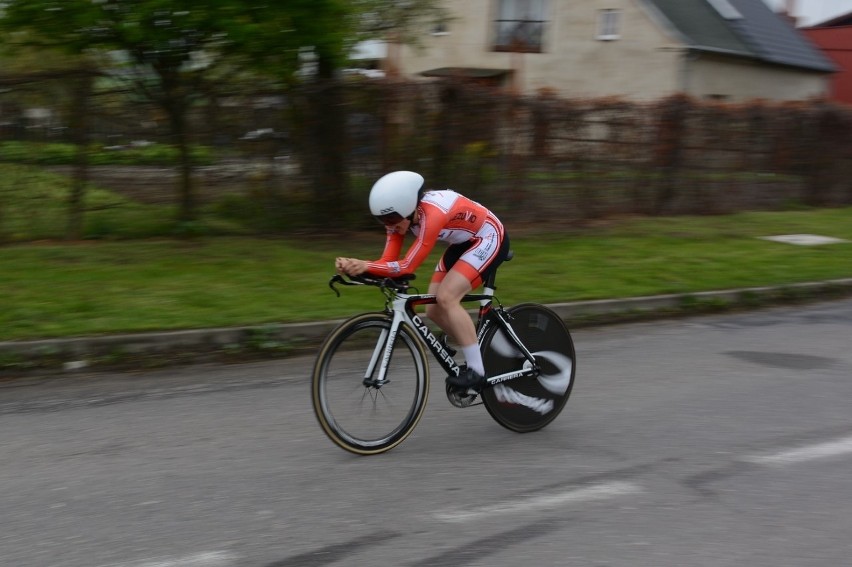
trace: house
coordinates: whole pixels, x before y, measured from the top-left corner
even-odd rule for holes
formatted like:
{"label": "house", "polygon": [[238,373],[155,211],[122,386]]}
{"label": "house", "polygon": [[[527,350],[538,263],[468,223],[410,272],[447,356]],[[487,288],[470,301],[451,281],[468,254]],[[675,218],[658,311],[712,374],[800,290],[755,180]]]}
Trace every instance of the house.
{"label": "house", "polygon": [[829,92],[829,98],[837,102],[852,105],[852,13],[851,13],[799,30],[812,40],[830,58],[838,68],[838,72],[832,76]]}
{"label": "house", "polygon": [[418,46],[401,46],[388,52],[397,54],[388,61],[388,71],[410,76],[431,77],[452,76],[480,83],[505,87],[526,94],[548,91],[571,97],[621,96],[639,100],[650,100],[681,92],[700,98],[736,101],[757,98],[788,100],[825,96],[835,65],[787,21],[773,12],[760,0],[467,0],[445,3],[452,16],[431,31]]}

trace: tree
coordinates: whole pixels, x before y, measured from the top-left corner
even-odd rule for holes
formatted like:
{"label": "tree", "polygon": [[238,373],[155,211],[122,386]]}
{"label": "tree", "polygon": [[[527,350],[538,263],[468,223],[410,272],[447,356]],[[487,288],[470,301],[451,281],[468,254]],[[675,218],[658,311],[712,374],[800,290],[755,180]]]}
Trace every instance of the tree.
{"label": "tree", "polygon": [[196,216],[196,196],[193,188],[187,113],[201,91],[199,84],[230,41],[229,30],[243,17],[246,10],[242,2],[221,2],[201,0],[7,0],[0,25],[7,34],[7,41],[16,37],[29,42],[61,49],[73,54],[97,52],[116,54],[110,71],[115,78],[123,80],[162,110],[167,118],[172,141],[179,153],[179,221],[193,221]]}
{"label": "tree", "polygon": [[338,74],[353,43],[364,37],[382,35],[389,30],[408,30],[427,15],[433,17],[440,0],[293,0],[273,2],[254,0],[7,0],[1,3],[0,30],[5,32],[6,41],[20,37],[77,54],[96,52],[117,54],[116,62],[124,62],[114,76],[124,80],[163,111],[168,120],[170,135],[180,154],[179,221],[193,221],[196,216],[196,197],[193,189],[188,111],[207,90],[201,87],[223,57],[269,72],[294,84],[305,52],[314,54],[316,72],[307,80],[312,89],[309,104],[308,144],[316,148],[320,159],[311,167],[316,200],[322,211],[331,203],[332,212],[345,211],[348,179],[344,149],[345,117]]}
{"label": "tree", "polygon": [[[303,165],[311,177],[315,218],[334,220],[344,218],[349,208],[349,181],[346,151],[345,117],[342,87],[336,74],[346,61],[347,54],[356,39],[355,3],[344,0],[291,0],[287,2],[271,3],[267,6],[267,20],[279,26],[286,22],[295,35],[286,38],[284,45],[295,46],[299,52],[313,57],[314,72],[304,80],[300,120],[304,155],[310,156]],[[289,78],[296,78],[291,72],[293,59],[281,53],[281,45],[275,40],[278,27],[274,27],[259,45],[265,50],[255,61],[267,62],[271,59],[274,67],[283,63],[278,72]]]}
{"label": "tree", "polygon": [[67,202],[67,221],[65,233],[67,240],[77,240],[82,236],[88,166],[88,111],[93,84],[97,76],[93,61],[85,56],[64,54],[53,50],[41,48],[18,48],[3,50],[3,74],[0,78],[0,85],[6,93],[11,93],[15,100],[22,104],[49,105],[57,100],[68,101],[60,110],[69,125],[70,136],[77,147],[70,190]]}
{"label": "tree", "polygon": [[420,46],[420,40],[426,28],[437,29],[441,26],[446,26],[452,19],[446,7],[446,3],[439,0],[353,0],[357,6],[356,10],[359,15],[358,25],[360,36],[367,39],[380,38],[388,43],[388,66],[390,72],[397,72],[399,49],[402,44]]}
{"label": "tree", "polygon": [[[345,217],[350,208],[344,88],[339,75],[355,43],[361,40],[378,38],[397,43],[416,43],[418,32],[426,32],[425,24],[448,20],[442,0],[290,0],[266,5],[267,22],[289,22],[294,35],[285,43],[313,56],[315,70],[302,87],[307,94],[302,114],[303,144],[313,158],[306,165],[312,180],[317,219],[327,218],[333,222]],[[267,61],[270,55],[280,60],[279,48],[267,39],[261,43],[263,53],[255,53],[255,61]],[[285,58],[285,62],[292,63],[292,59]]]}

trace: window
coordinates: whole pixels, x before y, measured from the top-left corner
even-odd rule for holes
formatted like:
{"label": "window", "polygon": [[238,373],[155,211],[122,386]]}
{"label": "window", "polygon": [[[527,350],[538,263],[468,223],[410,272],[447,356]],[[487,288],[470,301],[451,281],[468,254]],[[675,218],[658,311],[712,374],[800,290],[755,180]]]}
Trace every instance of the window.
{"label": "window", "polygon": [[440,21],[435,23],[432,27],[431,34],[434,36],[441,36],[449,34],[449,29],[446,21]]}
{"label": "window", "polygon": [[494,51],[510,51],[536,53],[541,52],[547,13],[547,0],[497,0],[497,9],[495,25]]}
{"label": "window", "polygon": [[597,39],[607,41],[620,39],[620,20],[621,14],[620,10],[610,9],[599,10],[598,25],[598,32]]}

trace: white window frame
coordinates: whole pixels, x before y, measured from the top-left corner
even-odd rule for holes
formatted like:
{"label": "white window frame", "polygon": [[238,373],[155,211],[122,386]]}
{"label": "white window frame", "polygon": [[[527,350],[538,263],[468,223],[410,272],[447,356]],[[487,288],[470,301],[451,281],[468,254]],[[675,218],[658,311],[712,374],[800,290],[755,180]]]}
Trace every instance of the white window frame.
{"label": "white window frame", "polygon": [[621,30],[622,12],[618,9],[603,9],[598,11],[598,24],[597,39],[603,41],[611,41],[621,39]]}

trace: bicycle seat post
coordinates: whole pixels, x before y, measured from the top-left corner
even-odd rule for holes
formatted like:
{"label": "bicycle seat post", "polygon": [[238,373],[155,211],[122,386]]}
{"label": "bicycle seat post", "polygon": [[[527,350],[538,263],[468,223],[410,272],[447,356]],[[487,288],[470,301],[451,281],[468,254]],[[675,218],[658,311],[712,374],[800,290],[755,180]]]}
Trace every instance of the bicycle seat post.
{"label": "bicycle seat post", "polygon": [[[484,307],[486,305],[490,302],[494,295],[496,290],[496,276],[497,268],[496,270],[491,271],[483,283],[483,294],[489,296],[489,299],[484,299],[480,301],[480,305]],[[509,262],[513,257],[513,250],[509,249],[503,262]]]}

